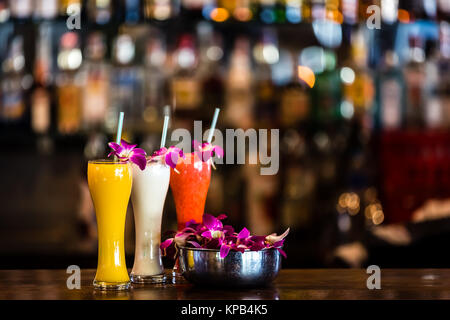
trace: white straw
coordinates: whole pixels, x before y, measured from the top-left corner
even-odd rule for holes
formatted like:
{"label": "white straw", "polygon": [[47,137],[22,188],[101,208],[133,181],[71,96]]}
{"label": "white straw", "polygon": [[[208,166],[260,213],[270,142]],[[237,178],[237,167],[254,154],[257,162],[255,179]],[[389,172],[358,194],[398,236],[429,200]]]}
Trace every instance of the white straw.
{"label": "white straw", "polygon": [[170,117],[167,114],[164,118],[164,122],[162,134],[160,148],[163,148],[165,145],[168,128],[169,120]]}
{"label": "white straw", "polygon": [[216,108],[215,111],[211,126],[208,137],[207,142],[210,143],[211,143],[214,133],[216,125],[220,110],[219,108]]}
{"label": "white straw", "polygon": [[121,140],[123,124],[124,116],[124,112],[120,112],[119,120],[118,125],[117,132],[116,143],[119,144],[120,144]]}

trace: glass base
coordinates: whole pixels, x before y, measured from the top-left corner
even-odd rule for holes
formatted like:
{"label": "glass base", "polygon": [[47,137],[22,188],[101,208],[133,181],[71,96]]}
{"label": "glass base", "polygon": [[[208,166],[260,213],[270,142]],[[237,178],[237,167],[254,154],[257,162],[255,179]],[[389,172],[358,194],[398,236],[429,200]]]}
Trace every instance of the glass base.
{"label": "glass base", "polygon": [[100,290],[106,290],[117,291],[128,290],[130,287],[130,281],[124,282],[110,282],[100,281],[94,280],[93,283],[94,288]]}
{"label": "glass base", "polygon": [[181,273],[176,272],[172,272],[172,283],[174,284],[187,283],[187,281]]}
{"label": "glass base", "polygon": [[174,266],[171,273],[172,279],[172,283],[185,283],[187,282],[183,275],[182,274],[181,269],[179,263],[179,258],[177,258],[175,262]]}
{"label": "glass base", "polygon": [[166,282],[166,278],[165,274],[155,275],[136,275],[132,274],[130,275],[131,281],[132,283],[143,284],[153,284],[162,283]]}

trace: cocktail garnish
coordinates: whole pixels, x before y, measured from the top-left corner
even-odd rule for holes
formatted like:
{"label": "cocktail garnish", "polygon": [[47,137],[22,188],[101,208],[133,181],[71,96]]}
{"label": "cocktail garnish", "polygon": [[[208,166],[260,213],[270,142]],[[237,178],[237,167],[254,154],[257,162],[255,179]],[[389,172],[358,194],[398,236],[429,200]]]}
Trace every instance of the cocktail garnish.
{"label": "cocktail garnish", "polygon": [[179,173],[176,169],[176,168],[179,158],[181,158],[185,159],[185,156],[182,150],[182,149],[172,146],[168,148],[168,149],[164,147],[154,152],[152,156],[151,155],[150,160],[160,158],[162,158],[165,163],[172,168],[178,173]]}
{"label": "cocktail garnish", "polygon": [[198,141],[194,140],[193,143],[193,147],[194,151],[197,155],[201,161],[206,162],[210,160],[208,159],[211,159],[211,163],[213,168],[216,169],[213,160],[214,155],[217,155],[218,158],[222,158],[224,156],[224,152],[222,148],[219,146],[214,146],[210,143],[206,142],[202,144],[201,145]]}
{"label": "cocktail garnish", "polygon": [[202,224],[192,220],[186,223],[186,227],[182,230],[178,232],[171,232],[175,235],[161,243],[161,248],[165,255],[167,249],[174,246],[176,244],[175,248],[184,246],[198,248],[219,250],[221,258],[225,258],[231,250],[238,251],[243,253],[247,250],[254,251],[259,251],[264,249],[275,248],[286,258],[286,253],[281,249],[284,243],[284,239],[288,234],[290,230],[289,228],[280,236],[273,234],[266,236],[252,236],[250,232],[247,228],[243,228],[239,233],[235,232],[233,227],[228,225],[223,225],[221,220],[226,219],[226,215],[221,214],[217,218],[208,214],[204,214]]}
{"label": "cocktail garnish", "polygon": [[139,148],[135,145],[130,144],[122,139],[120,145],[115,142],[111,142],[107,145],[114,150],[108,154],[108,158],[113,155],[123,162],[130,162],[137,164],[141,170],[145,169],[147,161],[146,157],[146,153],[143,149]]}

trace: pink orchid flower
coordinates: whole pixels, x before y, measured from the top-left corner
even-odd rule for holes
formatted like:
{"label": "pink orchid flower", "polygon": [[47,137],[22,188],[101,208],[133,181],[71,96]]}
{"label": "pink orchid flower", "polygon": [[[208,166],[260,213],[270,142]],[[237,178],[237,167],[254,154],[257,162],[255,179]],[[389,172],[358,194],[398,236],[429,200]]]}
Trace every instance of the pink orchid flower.
{"label": "pink orchid flower", "polygon": [[217,155],[218,158],[222,158],[224,156],[224,152],[222,148],[219,146],[214,146],[210,143],[206,142],[202,144],[201,145],[198,141],[194,140],[193,143],[193,147],[194,151],[197,155],[201,161],[206,162],[210,160],[211,158],[211,163],[214,169],[216,169],[213,160],[214,155]]}
{"label": "pink orchid flower", "polygon": [[181,149],[173,146],[172,146],[168,148],[168,149],[164,147],[154,152],[152,156],[151,155],[151,159],[162,158],[165,163],[176,171],[176,168],[179,158],[181,158],[185,159],[185,155]]}
{"label": "pink orchid flower", "polygon": [[133,145],[122,139],[120,144],[113,142],[111,142],[107,145],[113,150],[108,154],[108,158],[113,155],[116,156],[120,160],[126,162],[130,161],[138,165],[141,170],[145,169],[147,161],[146,157],[146,153],[143,149],[137,148],[136,149],[137,145]]}

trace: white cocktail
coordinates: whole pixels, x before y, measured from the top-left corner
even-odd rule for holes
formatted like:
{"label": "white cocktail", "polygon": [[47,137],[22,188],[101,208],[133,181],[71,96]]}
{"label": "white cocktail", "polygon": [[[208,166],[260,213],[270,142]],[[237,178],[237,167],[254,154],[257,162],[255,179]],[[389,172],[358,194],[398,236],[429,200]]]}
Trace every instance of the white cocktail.
{"label": "white cocktail", "polygon": [[137,166],[133,166],[133,184],[131,197],[134,214],[136,239],[134,264],[131,274],[131,281],[135,283],[157,283],[165,281],[164,268],[162,263],[160,246],[161,238],[161,226],[164,203],[166,198],[170,179],[170,167],[160,161],[153,160],[147,163],[146,169],[142,171]]}

